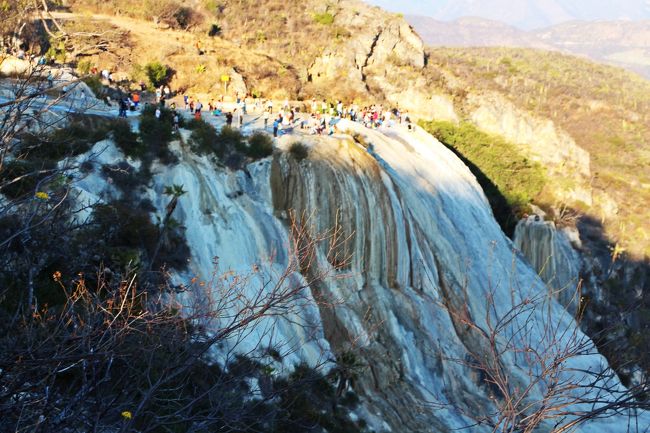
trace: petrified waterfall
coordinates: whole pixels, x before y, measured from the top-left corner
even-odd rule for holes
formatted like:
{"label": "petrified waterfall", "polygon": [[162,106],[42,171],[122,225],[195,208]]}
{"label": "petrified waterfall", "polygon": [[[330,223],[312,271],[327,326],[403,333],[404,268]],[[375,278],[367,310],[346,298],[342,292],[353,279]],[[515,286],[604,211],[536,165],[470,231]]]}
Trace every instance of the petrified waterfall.
{"label": "petrified waterfall", "polygon": [[572,246],[569,238],[565,232],[557,229],[554,223],[544,221],[537,216],[533,215],[519,222],[515,231],[514,241],[517,248],[521,251],[555,296],[571,313],[576,314],[579,303],[579,289],[580,257]]}
{"label": "petrified waterfall", "polygon": [[[353,350],[366,367],[354,386],[362,400],[356,415],[365,418],[376,431],[409,432],[445,432],[475,424],[467,414],[483,413],[493,407],[493,393],[478,373],[465,364],[469,352],[489,359],[484,336],[479,331],[520,303],[546,296],[549,289],[498,227],[485,196],[468,168],[451,152],[424,131],[409,132],[404,129],[369,130],[344,120],[338,126],[343,133],[328,137],[282,137],[278,146],[285,150],[298,139],[310,147],[310,157],[300,162],[287,152],[277,152],[274,157],[251,164],[245,170],[231,171],[216,166],[210,159],[176,149],[180,162],[170,167],[156,167],[155,187],[148,193],[158,209],[164,209],[167,199],[161,194],[165,185],[180,184],[188,191],[179,202],[175,217],[183,222],[192,254],[189,272],[174,277],[179,283],[194,276],[208,280],[215,270],[215,256],[220,270],[248,273],[253,265],[272,278],[288,265],[286,253],[291,237],[288,219],[290,212],[309,216],[315,231],[339,227],[346,241],[339,247],[350,260],[339,278],[311,286],[311,294],[319,299],[338,300],[324,307],[321,303],[305,303],[290,319],[264,323],[238,342],[238,350],[251,351],[270,344],[285,343],[297,348],[282,361],[288,365],[304,362],[316,364],[329,354]],[[548,342],[542,329],[550,323],[570,330],[576,338],[583,339],[571,316],[557,302],[544,302],[544,308],[531,309],[524,324],[515,319],[510,326],[526,327],[529,350],[542,350]],[[497,361],[517,385],[526,385],[529,365],[517,356],[507,355]],[[596,371],[607,361],[594,354],[567,360],[567,368]],[[613,419],[587,425],[584,431],[623,432],[626,426]],[[186,293],[181,301],[189,305],[206,295],[198,291]],[[318,252],[316,260],[323,269],[330,266],[325,250]],[[531,394],[532,401],[545,390],[539,384]],[[489,431],[479,425],[467,431]],[[467,326],[470,317],[477,327]]]}

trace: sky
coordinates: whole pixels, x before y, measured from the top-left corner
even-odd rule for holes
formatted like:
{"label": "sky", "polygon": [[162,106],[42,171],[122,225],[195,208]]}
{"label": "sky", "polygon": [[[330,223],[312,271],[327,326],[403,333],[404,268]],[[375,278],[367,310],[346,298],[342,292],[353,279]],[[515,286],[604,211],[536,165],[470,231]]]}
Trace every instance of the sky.
{"label": "sky", "polygon": [[633,20],[650,19],[650,0],[367,0],[368,3],[380,6],[390,11],[429,16],[442,20],[451,20],[464,16],[475,16],[504,22],[525,29],[539,28],[573,20]]}

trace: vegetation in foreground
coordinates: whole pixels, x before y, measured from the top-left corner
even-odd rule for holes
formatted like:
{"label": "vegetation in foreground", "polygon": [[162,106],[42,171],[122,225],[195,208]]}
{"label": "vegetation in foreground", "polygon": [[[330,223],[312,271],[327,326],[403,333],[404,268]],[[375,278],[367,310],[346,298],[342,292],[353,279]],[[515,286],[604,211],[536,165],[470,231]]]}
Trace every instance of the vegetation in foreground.
{"label": "vegetation in foreground", "polygon": [[51,277],[61,302],[44,305],[28,315],[15,315],[5,302],[0,302],[0,360],[2,391],[0,395],[1,431],[30,431],[36,426],[41,431],[103,431],[168,433],[173,432],[200,432],[277,433],[306,432],[323,429],[333,433],[365,432],[365,423],[351,421],[347,413],[355,408],[358,400],[353,392],[340,392],[335,385],[347,376],[345,363],[326,374],[314,366],[298,365],[291,371],[281,371],[283,352],[270,348],[246,355],[224,354],[225,368],[207,360],[209,349],[235,335],[234,331],[215,338],[195,324],[216,318],[221,313],[215,309],[205,316],[180,317],[179,311],[153,301],[151,292],[142,291],[135,282],[135,275],[123,275],[124,279],[116,279],[106,270],[88,279],[81,274],[71,279],[56,270]]}

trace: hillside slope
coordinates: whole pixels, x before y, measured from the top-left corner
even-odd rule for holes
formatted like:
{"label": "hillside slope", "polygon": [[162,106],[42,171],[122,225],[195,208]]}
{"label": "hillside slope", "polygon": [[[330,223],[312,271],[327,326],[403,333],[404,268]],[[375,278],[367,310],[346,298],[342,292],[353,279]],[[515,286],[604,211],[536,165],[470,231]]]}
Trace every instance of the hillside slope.
{"label": "hillside slope", "polygon": [[[217,92],[219,87],[218,77],[225,71],[246,81],[245,91],[269,97],[299,99],[315,96],[328,99],[369,100],[381,96],[383,81],[378,79],[379,87],[371,89],[369,82],[374,75],[423,68],[425,60],[423,43],[403,18],[382,11],[355,0],[341,0],[324,4],[317,1],[282,3],[268,0],[264,2],[242,1],[225,1],[215,5],[210,2],[195,2],[193,25],[181,32],[168,29],[169,23],[133,21],[126,28],[133,37],[139,35],[132,49],[133,55],[122,57],[122,64],[117,63],[104,52],[90,58],[94,63],[113,67],[129,77],[134,65],[162,59],[177,71],[172,80],[172,86],[191,92]],[[89,13],[104,12],[114,14],[122,9],[133,19],[148,19],[145,0],[130,9],[119,6],[125,2],[114,0],[98,4],[84,0],[77,0],[71,3],[73,14],[68,17],[80,22],[94,19]],[[123,25],[127,20],[113,16],[109,21]],[[206,35],[210,29],[217,29],[213,38]],[[173,26],[178,27],[177,17],[172,19]],[[197,44],[203,55],[197,55]],[[167,35],[161,39],[155,33]]]}
{"label": "hillside slope", "polygon": [[[430,50],[429,67],[449,72],[454,79],[443,80],[449,91],[459,93],[457,102],[468,118],[483,128],[505,136],[516,142],[534,139],[530,123],[537,119],[553,122],[547,126],[569,134],[565,143],[556,148],[550,146],[554,140],[545,140],[538,149],[549,160],[566,150],[570,141],[588,153],[578,158],[587,160],[582,183],[593,192],[573,203],[584,211],[593,212],[603,221],[612,237],[638,254],[647,254],[650,249],[650,235],[646,230],[647,211],[650,197],[650,119],[647,114],[650,91],[650,83],[620,69],[598,65],[585,60],[556,53],[521,49],[478,48],[474,49],[434,49]],[[570,177],[570,172],[565,172],[564,177]]]}

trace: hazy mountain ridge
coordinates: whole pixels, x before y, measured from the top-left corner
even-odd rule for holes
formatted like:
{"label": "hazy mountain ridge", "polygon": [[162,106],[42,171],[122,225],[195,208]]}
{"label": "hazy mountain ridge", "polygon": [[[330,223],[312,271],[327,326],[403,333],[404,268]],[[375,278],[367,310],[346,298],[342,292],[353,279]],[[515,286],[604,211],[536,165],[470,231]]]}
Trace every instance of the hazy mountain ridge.
{"label": "hazy mountain ridge", "polygon": [[538,29],[570,21],[583,20],[587,21],[602,20],[639,20],[650,19],[650,3],[644,0],[628,0],[613,2],[606,0],[523,0],[515,2],[504,0],[491,0],[483,1],[467,0],[449,1],[425,2],[413,0],[401,2],[397,4],[388,0],[370,0],[371,3],[385,7],[390,10],[405,12],[409,14],[429,16],[439,20],[449,21],[468,16],[474,16],[486,19],[497,20],[522,29]]}
{"label": "hazy mountain ridge", "polygon": [[496,21],[480,18],[461,18],[450,22],[440,21],[429,17],[408,15],[407,19],[422,37],[426,44],[434,46],[463,47],[494,46],[532,48],[561,51],[566,53],[588,57],[593,60],[622,67],[650,78],[650,20],[640,21],[603,21],[597,22],[573,21],[534,31],[527,31]]}

